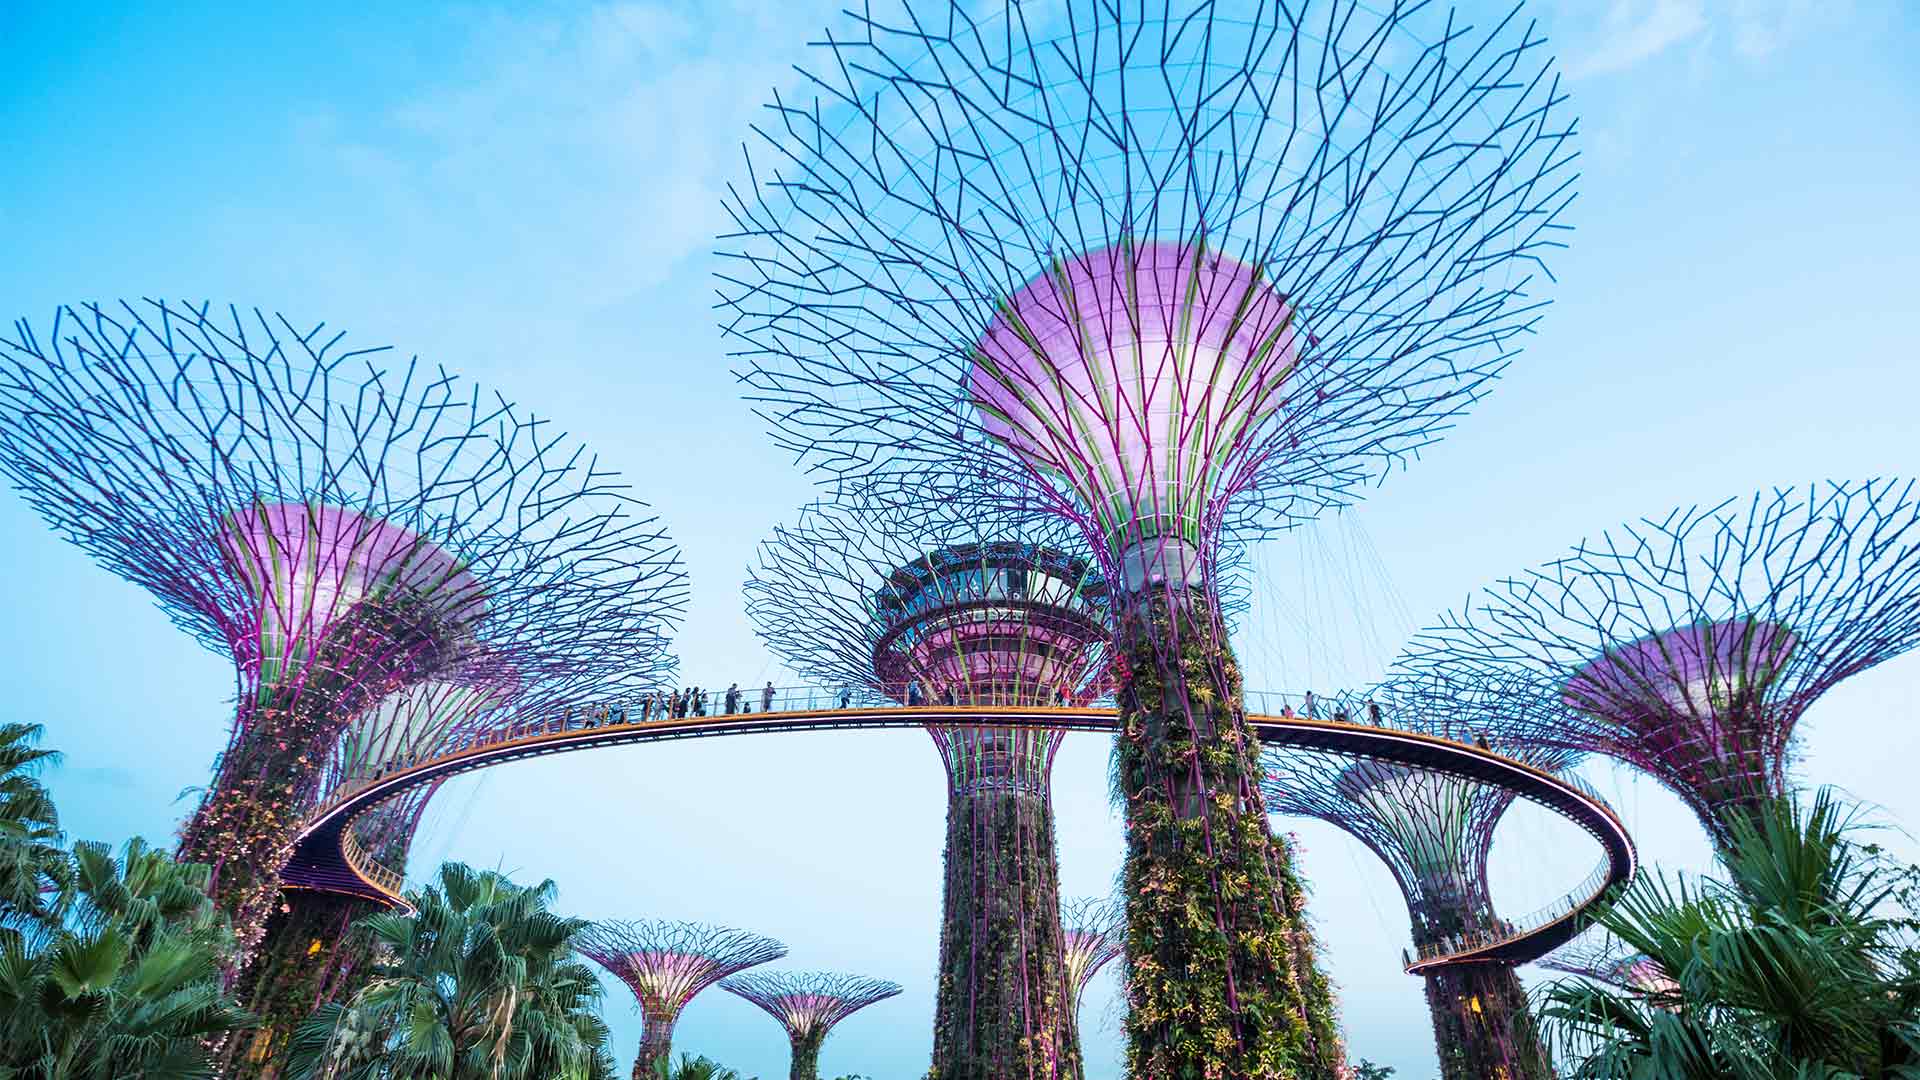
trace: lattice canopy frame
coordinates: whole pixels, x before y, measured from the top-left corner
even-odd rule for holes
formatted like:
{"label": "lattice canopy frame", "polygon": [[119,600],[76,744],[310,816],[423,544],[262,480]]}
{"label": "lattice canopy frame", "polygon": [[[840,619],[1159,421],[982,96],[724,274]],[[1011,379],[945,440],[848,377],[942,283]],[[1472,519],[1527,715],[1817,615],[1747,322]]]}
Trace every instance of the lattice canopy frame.
{"label": "lattice canopy frame", "polygon": [[1088,983],[1109,963],[1122,955],[1125,923],[1123,909],[1109,898],[1077,898],[1063,903],[1061,917],[1065,941],[1064,952],[1069,995],[1067,1008],[1077,1017]]}
{"label": "lattice canopy frame", "polygon": [[763,1009],[787,1032],[792,1048],[791,1080],[818,1080],[818,1059],[822,1043],[836,1025],[860,1010],[903,992],[900,984],[861,976],[820,972],[749,972],[723,980],[720,986]]}
{"label": "lattice canopy frame", "polygon": [[233,918],[243,958],[257,944],[305,808],[313,803],[335,741],[356,716],[392,693],[456,669],[476,654],[509,657],[522,683],[623,680],[646,683],[672,670],[664,645],[685,599],[685,577],[660,525],[594,457],[540,420],[440,370],[386,356],[384,350],[351,346],[340,332],[255,312],[146,302],[59,309],[44,335],[22,321],[0,345],[0,469],[52,526],[110,570],[148,589],[177,626],[234,660],[239,706],[217,779],[183,834],[182,855],[214,867],[213,893]]}
{"label": "lattice canopy frame", "polygon": [[1502,731],[1515,740],[1607,755],[1644,771],[1681,796],[1722,848],[1729,842],[1728,817],[1787,792],[1794,729],[1803,712],[1832,685],[1920,645],[1920,506],[1911,480],[1879,479],[1776,489],[1706,507],[1691,507],[1623,526],[1577,546],[1571,554],[1483,590],[1470,606],[1415,636],[1399,668],[1446,680],[1525,675],[1517,684],[1532,701],[1512,712]]}
{"label": "lattice canopy frame", "polygon": [[670,1058],[672,1032],[683,1009],[701,991],[726,977],[785,956],[788,948],[773,939],[741,930],[681,921],[639,920],[598,922],[579,937],[579,951],[602,965],[636,995],[643,1018],[643,1035],[633,1071],[634,1080],[652,1078]]}

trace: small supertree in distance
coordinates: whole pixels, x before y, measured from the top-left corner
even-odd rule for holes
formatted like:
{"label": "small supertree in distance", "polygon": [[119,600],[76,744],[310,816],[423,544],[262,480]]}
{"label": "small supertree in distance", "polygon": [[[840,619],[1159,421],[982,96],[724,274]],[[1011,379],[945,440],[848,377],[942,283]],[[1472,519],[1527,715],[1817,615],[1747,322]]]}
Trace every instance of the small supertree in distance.
{"label": "small supertree in distance", "polygon": [[[369,973],[371,942],[354,924],[382,907],[378,901],[296,878],[287,881],[260,946],[238,985],[238,1000],[261,1021],[235,1074],[272,1078],[292,1030],[321,1005],[351,997]],[[320,803],[347,787],[438,754],[491,729],[522,694],[522,683],[512,666],[477,654],[455,669],[390,694],[352,721],[329,757],[317,796]],[[379,805],[351,823],[355,842],[380,864],[403,872],[409,847],[429,801],[441,785],[437,782],[413,788]]]}
{"label": "small supertree in distance", "polygon": [[1063,929],[1069,1012],[1077,1018],[1086,987],[1104,966],[1121,955],[1124,932],[1124,917],[1119,905],[1106,898],[1077,898],[1063,904],[1061,916]]}
{"label": "small supertree in distance", "polygon": [[802,100],[777,100],[755,134],[750,184],[731,193],[719,291],[750,399],[783,444],[829,480],[947,470],[984,452],[999,483],[981,491],[1035,504],[1080,526],[1113,596],[1128,829],[1128,1041],[1134,1076],[1331,1074],[1340,1063],[1314,1016],[1299,1017],[1285,906],[1260,802],[1256,743],[1244,722],[1239,674],[1213,600],[1221,543],[1293,525],[1326,509],[1429,442],[1478,396],[1540,314],[1534,268],[1558,242],[1559,215],[1572,197],[1571,130],[1542,40],[1518,13],[1476,29],[1431,5],[1225,0],[1070,1],[1043,16],[1018,3],[907,0],[864,6],[820,45],[826,53]]}
{"label": "small supertree in distance", "polygon": [[685,1006],[705,988],[729,976],[787,955],[787,947],[771,938],[741,930],[683,921],[638,920],[598,922],[579,937],[579,951],[602,965],[636,995],[643,1018],[643,1032],[632,1073],[634,1080],[652,1080],[670,1058],[673,1030]]}
{"label": "small supertree in distance", "polygon": [[1920,645],[1920,510],[1913,481],[1879,479],[1778,489],[1634,522],[1577,546],[1571,554],[1485,589],[1464,609],[1417,635],[1398,666],[1442,679],[1525,673],[1526,706],[1507,710],[1506,732],[1514,741],[1592,752],[1627,763],[1669,787],[1695,812],[1721,851],[1731,842],[1728,821],[1788,792],[1793,730],[1805,710],[1832,685]]}
{"label": "small supertree in distance", "polygon": [[656,520],[583,448],[497,397],[412,360],[376,370],[381,351],[350,347],[340,332],[255,312],[148,302],[60,309],[43,337],[24,321],[0,345],[0,468],[50,524],[110,570],[148,589],[176,624],[234,661],[238,694],[230,738],[213,782],[181,834],[180,857],[212,866],[211,892],[237,932],[236,971],[260,943],[297,835],[321,785],[334,744],[357,716],[397,691],[456,669],[476,654],[508,660],[523,680],[615,671],[637,674],[670,669],[665,636],[684,601],[685,577]]}
{"label": "small supertree in distance", "polygon": [[[1448,941],[1501,930],[1488,887],[1488,864],[1496,827],[1515,797],[1512,792],[1443,773],[1303,749],[1268,749],[1263,786],[1270,812],[1317,818],[1341,828],[1371,849],[1390,870],[1407,903],[1416,947],[1446,947]],[[1515,1080],[1552,1080],[1551,1061],[1528,1010],[1525,991],[1510,962],[1488,962],[1439,966],[1424,974],[1443,1080],[1479,1080],[1500,1075]],[[1507,697],[1454,685],[1438,687],[1408,679],[1360,694],[1338,696],[1328,703],[1336,715],[1379,718],[1391,714],[1396,726],[1463,740],[1481,740]],[[1581,755],[1561,749],[1500,742],[1495,750],[1549,772],[1567,768]]]}
{"label": "small supertree in distance", "polygon": [[1541,967],[1586,978],[1620,988],[1656,994],[1661,993],[1682,994],[1679,984],[1650,957],[1633,951],[1602,929],[1592,929],[1538,961]]}
{"label": "small supertree in distance", "polygon": [[1105,688],[1108,633],[1105,583],[1087,559],[1068,553],[1078,534],[1053,518],[979,512],[950,478],[923,486],[918,504],[866,499],[860,491],[810,506],[763,544],[745,590],[748,613],[764,641],[795,671],[878,699],[978,709],[979,722],[928,726],[944,765],[948,804],[931,1077],[941,1080],[1012,1076],[1041,1080],[1075,1080],[1083,1071],[1058,911],[1059,880],[1049,778],[1062,731],[992,723],[998,706],[1050,707],[1082,704]]}
{"label": "small supertree in distance", "polygon": [[751,972],[725,979],[720,986],[762,1008],[788,1032],[792,1053],[789,1080],[818,1080],[819,1057],[823,1041],[837,1024],[861,1009],[901,993],[902,987],[896,983],[859,976],[819,972]]}

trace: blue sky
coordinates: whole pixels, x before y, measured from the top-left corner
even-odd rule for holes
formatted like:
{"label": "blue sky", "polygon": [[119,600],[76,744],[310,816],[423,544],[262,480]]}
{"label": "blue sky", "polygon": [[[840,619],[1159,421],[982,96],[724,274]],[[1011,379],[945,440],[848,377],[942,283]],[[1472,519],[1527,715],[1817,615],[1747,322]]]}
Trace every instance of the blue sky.
{"label": "blue sky", "polygon": [[[399,346],[498,389],[584,438],[655,504],[686,551],[695,597],[678,648],[690,681],[786,682],[740,614],[739,584],[753,544],[809,495],[739,400],[711,310],[709,247],[748,123],[838,5],[723,1],[700,6],[415,6],[381,17],[205,6],[0,6],[8,76],[0,88],[0,297],[9,314],[44,319],[57,303],[149,294],[256,305]],[[1551,557],[1601,527],[1770,485],[1915,471],[1919,380],[1911,321],[1919,277],[1920,13],[1893,0],[1564,0],[1534,7],[1562,61],[1581,121],[1584,179],[1553,310],[1502,386],[1436,448],[1343,519],[1262,549],[1261,599],[1239,642],[1252,686],[1329,685],[1377,672],[1406,632],[1490,579]],[[908,993],[851,1019],[827,1045],[824,1068],[896,1080],[926,1068],[943,807],[937,756],[923,733],[797,736],[611,751],[518,765],[453,784],[438,797],[417,848],[416,873],[444,856],[560,881],[563,905],[584,915],[683,917],[729,922],[787,940],[794,963],[897,978]],[[0,550],[13,571],[11,616],[0,623],[0,679],[68,757],[52,781],[75,835],[169,837],[224,738],[229,665],[176,633],[140,592],[97,570],[10,497],[0,499]],[[1354,1049],[1416,1080],[1434,1071],[1421,985],[1397,970],[1406,917],[1384,871],[1341,833],[1302,823],[1305,869]],[[1909,763],[1920,742],[1920,657],[1906,657],[1841,685],[1807,715],[1800,775],[1842,786],[1898,823],[1920,823]],[[1104,741],[1071,737],[1055,774],[1066,891],[1105,892],[1119,863],[1118,825],[1106,808]],[[1502,829],[1494,896],[1521,911],[1579,880],[1598,853],[1557,820],[1521,814]],[[717,991],[696,1000],[681,1022],[679,1042],[771,1077],[785,1069],[785,1040],[759,1012]],[[1667,793],[1601,764],[1586,771],[1621,802],[1650,861],[1682,869],[1707,863],[1700,831]],[[1082,1016],[1093,1077],[1122,1074],[1111,974]],[[628,1055],[639,1025],[617,987],[608,1011]]]}

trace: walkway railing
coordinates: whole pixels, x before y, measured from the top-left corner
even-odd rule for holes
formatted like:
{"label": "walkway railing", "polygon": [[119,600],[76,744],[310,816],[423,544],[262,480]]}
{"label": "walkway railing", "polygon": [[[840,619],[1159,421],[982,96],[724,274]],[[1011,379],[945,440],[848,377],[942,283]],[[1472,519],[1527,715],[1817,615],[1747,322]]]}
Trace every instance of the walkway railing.
{"label": "walkway railing", "polygon": [[378,862],[364,848],[351,828],[345,828],[341,835],[341,848],[343,856],[353,870],[390,895],[399,895],[404,886],[404,878],[402,874]]}

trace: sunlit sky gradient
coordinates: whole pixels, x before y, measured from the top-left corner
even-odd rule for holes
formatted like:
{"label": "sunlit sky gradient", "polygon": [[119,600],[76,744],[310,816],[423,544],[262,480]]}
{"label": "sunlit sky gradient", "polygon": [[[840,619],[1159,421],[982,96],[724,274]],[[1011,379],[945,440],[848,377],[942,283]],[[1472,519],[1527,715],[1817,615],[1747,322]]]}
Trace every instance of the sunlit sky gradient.
{"label": "sunlit sky gradient", "polygon": [[[378,17],[195,6],[1,5],[0,308],[43,321],[58,303],[146,295],[258,305],[446,364],[579,434],[656,506],[686,551],[695,597],[678,647],[688,682],[789,682],[750,633],[738,596],[753,544],[810,495],[740,401],[709,306],[719,190],[738,176],[746,127],[838,5],[724,1],[684,7],[422,6]],[[1774,485],[1916,471],[1915,285],[1920,281],[1920,12],[1899,1],[1566,0],[1536,6],[1581,114],[1584,182],[1552,312],[1501,387],[1437,447],[1343,518],[1263,548],[1258,605],[1239,642],[1252,687],[1326,687],[1376,674],[1405,634],[1486,581],[1540,562],[1612,524]],[[823,1070],[901,1080],[925,1073],[930,1035],[943,803],[938,757],[922,732],[797,735],[596,752],[507,767],[451,784],[437,798],[414,854],[416,879],[443,856],[559,881],[564,908],[591,917],[683,917],[729,922],[786,940],[793,964],[897,978],[908,992],[849,1020],[826,1045]],[[68,759],[51,780],[74,836],[169,838],[224,739],[231,666],[175,631],[141,592],[100,571],[7,495],[0,516],[14,610],[0,625],[0,670],[19,718],[41,720]],[[1407,918],[1387,874],[1357,843],[1326,827],[1299,824],[1314,906],[1354,1050],[1418,1080],[1435,1072],[1421,984],[1397,969]],[[1877,804],[1891,822],[1920,824],[1912,755],[1920,743],[1920,657],[1907,657],[1842,684],[1807,716],[1801,774]],[[1062,870],[1068,894],[1107,892],[1120,861],[1119,825],[1106,801],[1106,740],[1070,736],[1055,774]],[[1521,912],[1579,881],[1598,849],[1558,819],[1521,814],[1502,829],[1494,896]],[[680,1023],[679,1043],[768,1078],[785,1074],[785,1038],[758,1010],[716,990],[695,1000]],[[1674,797],[1600,764],[1585,771],[1622,803],[1648,860],[1673,869],[1707,865],[1705,839]],[[1122,1075],[1112,972],[1091,993],[1082,1020],[1093,1078]],[[627,1058],[640,1027],[625,990],[611,986],[608,1013]]]}

